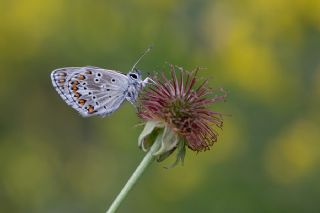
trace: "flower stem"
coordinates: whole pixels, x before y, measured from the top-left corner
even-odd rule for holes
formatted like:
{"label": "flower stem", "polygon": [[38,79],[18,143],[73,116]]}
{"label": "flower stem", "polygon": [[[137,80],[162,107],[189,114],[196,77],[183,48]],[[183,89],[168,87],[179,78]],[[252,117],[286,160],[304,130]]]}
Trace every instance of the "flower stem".
{"label": "flower stem", "polygon": [[125,185],[118,195],[109,208],[106,212],[107,213],[112,213],[116,211],[121,203],[135,184],[137,181],[141,176],[146,168],[155,158],[153,155],[154,152],[159,149],[161,141],[161,137],[158,136],[156,140],[152,146],[151,147],[149,151],[145,156],[134,172]]}

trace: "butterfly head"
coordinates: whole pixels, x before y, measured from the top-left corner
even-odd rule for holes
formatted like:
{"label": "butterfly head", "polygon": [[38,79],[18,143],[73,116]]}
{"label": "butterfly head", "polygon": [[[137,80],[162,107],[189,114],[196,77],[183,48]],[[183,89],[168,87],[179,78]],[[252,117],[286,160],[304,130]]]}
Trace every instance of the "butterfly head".
{"label": "butterfly head", "polygon": [[131,71],[127,74],[127,75],[129,83],[126,99],[133,104],[135,103],[139,93],[142,88],[143,88],[144,84],[142,79],[141,78],[141,73],[139,70],[135,69]]}
{"label": "butterfly head", "polygon": [[142,82],[141,75],[141,71],[137,69],[135,69],[131,71],[127,74],[127,76],[129,80],[130,84],[137,85],[141,84]]}

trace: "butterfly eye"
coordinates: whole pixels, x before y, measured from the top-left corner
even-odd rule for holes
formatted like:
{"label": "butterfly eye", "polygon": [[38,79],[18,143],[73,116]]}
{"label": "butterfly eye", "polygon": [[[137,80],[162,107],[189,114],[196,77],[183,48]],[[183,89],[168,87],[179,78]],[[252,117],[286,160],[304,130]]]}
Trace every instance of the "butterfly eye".
{"label": "butterfly eye", "polygon": [[136,80],[138,78],[137,74],[134,73],[130,74],[130,76],[131,78]]}

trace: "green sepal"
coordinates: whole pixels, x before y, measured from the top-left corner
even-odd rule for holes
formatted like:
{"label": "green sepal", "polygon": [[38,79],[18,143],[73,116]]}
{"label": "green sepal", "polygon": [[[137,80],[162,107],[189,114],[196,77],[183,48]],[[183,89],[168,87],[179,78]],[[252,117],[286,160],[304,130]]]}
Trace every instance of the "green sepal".
{"label": "green sepal", "polygon": [[175,151],[177,151],[176,159],[174,163],[169,166],[164,168],[171,168],[175,167],[179,162],[183,163],[186,151],[185,141],[180,138],[170,127],[166,126],[161,122],[155,121],[148,121],[145,126],[138,139],[138,144],[140,148],[144,151],[148,151],[153,144],[157,141],[161,144],[154,150],[152,155],[155,156],[157,161],[160,162],[164,160],[168,157]]}
{"label": "green sepal", "polygon": [[170,150],[169,151],[158,156],[157,157],[157,162],[160,162],[164,160],[172,154],[176,149],[175,147],[174,149]]}
{"label": "green sepal", "polygon": [[138,145],[143,151],[147,152],[154,142],[156,138],[159,133],[159,129],[164,127],[164,126],[161,122],[157,121],[148,121],[145,125],[145,126],[138,139]]}
{"label": "green sepal", "polygon": [[184,164],[184,160],[186,152],[186,150],[185,141],[180,141],[177,148],[177,154],[175,162],[170,165],[165,167],[166,169],[170,169],[174,167],[179,163],[181,162],[182,166]]}
{"label": "green sepal", "polygon": [[159,150],[152,155],[157,156],[158,156],[168,152],[169,151],[174,150],[177,145],[179,141],[179,137],[177,135],[172,129],[167,126],[166,126],[163,133],[162,137],[162,141],[161,146]]}

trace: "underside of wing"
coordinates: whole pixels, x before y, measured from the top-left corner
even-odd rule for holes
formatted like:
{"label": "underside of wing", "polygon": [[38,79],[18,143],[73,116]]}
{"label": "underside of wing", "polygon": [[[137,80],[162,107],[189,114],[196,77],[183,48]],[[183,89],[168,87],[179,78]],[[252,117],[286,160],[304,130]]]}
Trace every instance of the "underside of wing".
{"label": "underside of wing", "polygon": [[52,83],[62,98],[72,107],[78,111],[81,115],[86,117],[96,115],[104,116],[110,114],[119,108],[119,107],[125,99],[125,95],[128,85],[128,80],[126,76],[115,71],[94,67],[74,67],[70,68],[63,68],[55,70],[51,73]]}

